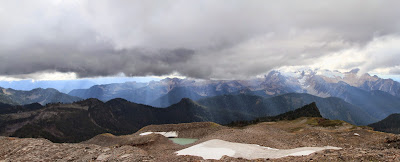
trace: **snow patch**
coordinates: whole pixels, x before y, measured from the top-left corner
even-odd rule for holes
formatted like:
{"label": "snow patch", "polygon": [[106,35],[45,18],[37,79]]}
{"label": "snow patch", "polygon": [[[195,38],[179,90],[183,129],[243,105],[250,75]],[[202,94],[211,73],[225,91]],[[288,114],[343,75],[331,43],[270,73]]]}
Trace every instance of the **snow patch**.
{"label": "snow patch", "polygon": [[329,146],[323,147],[302,147],[293,149],[281,150],[273,148],[260,146],[255,144],[249,144],[229,142],[217,139],[213,139],[187,148],[176,152],[178,156],[179,155],[184,155],[199,156],[205,159],[209,159],[220,160],[224,155],[236,158],[254,159],[263,158],[280,158],[288,156],[302,156],[309,155],[315,152],[320,151],[328,149],[338,150],[342,148]]}
{"label": "snow patch", "polygon": [[140,134],[141,136],[148,135],[153,133],[155,132],[145,132]]}
{"label": "snow patch", "polygon": [[311,150],[304,150],[306,151],[301,151],[290,154],[287,156],[304,156],[309,155],[317,151]]}
{"label": "snow patch", "polygon": [[172,131],[168,132],[145,132],[138,135],[144,136],[145,135],[153,134],[153,133],[162,135],[168,138],[174,138],[178,137],[178,133],[175,131]]}
{"label": "snow patch", "polygon": [[316,74],[319,75],[320,75],[330,78],[334,78],[338,77],[342,79],[343,79],[345,75],[342,73],[338,71],[322,70],[319,71],[318,70]]}
{"label": "snow patch", "polygon": [[221,159],[224,155],[231,156],[231,157],[235,155],[235,151],[229,148],[223,147],[210,147],[204,146],[208,144],[206,143],[201,144],[195,145],[186,149],[185,149],[175,152],[179,155],[188,155],[199,156],[205,159],[217,159],[215,160]]}

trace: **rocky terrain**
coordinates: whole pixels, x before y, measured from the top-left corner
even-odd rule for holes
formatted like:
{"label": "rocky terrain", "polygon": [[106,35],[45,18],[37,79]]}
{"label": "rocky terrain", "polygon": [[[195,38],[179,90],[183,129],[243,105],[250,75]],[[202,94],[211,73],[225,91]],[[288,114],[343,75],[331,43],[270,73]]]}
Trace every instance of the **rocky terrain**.
{"label": "rocky terrain", "polygon": [[[400,161],[400,136],[386,133],[376,132],[367,127],[359,127],[340,121],[332,121],[317,117],[311,118],[303,118],[305,117],[290,121],[265,122],[238,128],[234,127],[226,127],[213,123],[207,122],[179,124],[155,125],[148,126],[131,135],[117,136],[110,134],[101,134],[87,141],[75,144],[65,143],[53,143],[44,139],[1,137],[0,160],[7,161],[53,161],[57,160],[62,161],[108,161],[202,161],[202,157],[190,156],[178,156],[175,152],[194,145],[213,139],[218,139],[232,142],[252,144],[257,144],[262,146],[280,149],[287,149],[307,146],[311,147],[316,146],[330,146],[341,147],[341,150],[327,150],[321,151],[305,156],[292,156],[275,159],[257,159],[253,161],[308,161],[312,160],[319,161]],[[192,144],[184,145],[179,145],[174,143],[164,136],[157,134],[153,134],[142,136],[138,134],[150,131],[177,131],[180,138],[195,138],[199,140]],[[219,160],[226,161],[249,161],[242,158],[235,158],[224,156]]]}

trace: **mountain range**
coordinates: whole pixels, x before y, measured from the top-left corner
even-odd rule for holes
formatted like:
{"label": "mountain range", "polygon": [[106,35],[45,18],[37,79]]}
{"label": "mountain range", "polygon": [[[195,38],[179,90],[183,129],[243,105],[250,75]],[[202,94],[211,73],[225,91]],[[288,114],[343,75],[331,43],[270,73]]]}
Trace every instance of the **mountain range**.
{"label": "mountain range", "polygon": [[399,96],[400,92],[400,83],[390,79],[384,79],[366,74],[360,74],[358,69],[342,73],[337,71],[319,70],[304,69],[299,71],[289,72],[282,70],[275,70],[270,72],[262,78],[257,78],[246,80],[201,80],[189,79],[167,78],[160,81],[154,81],[147,83],[130,82],[113,84],[99,85],[94,86],[88,89],[77,89],[70,92],[69,95],[84,98],[97,98],[103,101],[107,101],[116,98],[123,98],[129,101],[158,107],[167,107],[178,102],[183,98],[189,98],[196,101],[204,98],[225,95],[247,94],[265,97],[270,97],[290,93],[305,93],[324,98],[329,97],[339,97],[353,106],[358,107],[368,114],[373,117],[369,122],[375,122],[384,118],[394,113],[400,113],[400,100]]}
{"label": "mountain range", "polygon": [[98,134],[109,132],[115,134],[129,134],[134,132],[147,125],[156,124],[165,124],[209,121],[223,124],[227,124],[233,121],[252,120],[261,117],[278,115],[304,106],[313,102],[317,105],[322,116],[329,119],[334,119],[343,120],[355,124],[363,125],[371,122],[371,116],[358,107],[353,106],[338,98],[322,98],[306,94],[300,94],[292,93],[269,98],[244,94],[236,95],[225,95],[201,99],[197,102],[187,98],[182,99],[181,101],[166,108],[159,108],[135,103],[119,98],[104,102],[93,98],[68,104],[54,103],[38,108],[27,108],[30,106],[22,106],[24,111],[16,111],[14,107],[8,108],[10,112],[4,112],[0,116],[0,135],[6,136],[29,137],[42,137],[55,142],[77,142],[86,140]]}
{"label": "mountain range", "polygon": [[37,88],[41,88],[45,89],[49,88],[53,88],[63,93],[67,93],[74,89],[83,88],[89,88],[92,86],[96,85],[96,83],[90,80],[86,79],[77,79],[75,80],[26,80],[6,81],[0,81],[0,87],[7,88],[12,88],[16,90],[20,90],[27,91]]}
{"label": "mountain range", "polygon": [[0,87],[0,103],[10,104],[15,105],[22,105],[36,103],[44,104],[61,102],[62,103],[72,103],[72,102],[81,100],[81,98],[73,96],[68,95],[64,93],[62,93],[55,89],[49,88],[45,89],[39,88],[28,91],[16,90],[9,88],[5,89],[5,88]]}
{"label": "mountain range", "polygon": [[166,107],[178,102],[183,98],[190,98],[193,100],[197,100],[206,97],[228,94],[236,94],[246,90],[250,83],[246,81],[240,82],[242,81],[231,80],[227,81],[223,80],[196,80],[172,78],[167,78],[160,81],[152,81],[148,83],[131,82],[111,84],[93,86],[88,89],[79,89],[73,90],[67,94],[85,99],[88,98],[97,98],[103,101],[107,101],[116,98],[123,98],[132,102],[155,106],[156,107]]}

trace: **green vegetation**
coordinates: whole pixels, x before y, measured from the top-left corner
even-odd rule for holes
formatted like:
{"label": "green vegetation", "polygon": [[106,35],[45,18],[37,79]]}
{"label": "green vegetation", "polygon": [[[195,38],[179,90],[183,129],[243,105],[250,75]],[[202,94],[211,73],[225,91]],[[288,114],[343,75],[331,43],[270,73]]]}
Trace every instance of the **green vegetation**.
{"label": "green vegetation", "polygon": [[294,120],[301,117],[322,117],[317,107],[315,102],[311,103],[293,111],[290,111],[276,116],[268,117],[264,117],[258,118],[254,120],[246,121],[236,121],[232,122],[226,126],[237,127],[241,127],[249,125],[256,124],[262,122],[280,121],[285,120]]}
{"label": "green vegetation", "polygon": [[339,120],[331,120],[323,118],[311,118],[307,120],[306,124],[314,126],[329,127],[341,126],[346,122]]}
{"label": "green vegetation", "polygon": [[292,127],[294,128],[290,128],[289,131],[289,132],[293,132],[291,133],[296,132],[301,130],[305,127]]}

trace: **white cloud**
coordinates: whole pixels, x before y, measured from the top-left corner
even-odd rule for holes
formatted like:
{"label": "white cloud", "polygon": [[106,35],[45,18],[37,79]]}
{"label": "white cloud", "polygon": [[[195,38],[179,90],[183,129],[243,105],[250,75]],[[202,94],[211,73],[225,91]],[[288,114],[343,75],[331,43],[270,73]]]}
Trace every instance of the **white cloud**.
{"label": "white cloud", "polygon": [[32,79],[32,82],[36,81],[55,80],[71,80],[76,79],[78,78],[76,73],[72,72],[68,72],[64,73],[55,71],[46,71],[42,72],[38,72],[30,74],[14,75],[0,76],[0,81],[15,81],[27,79]]}
{"label": "white cloud", "polygon": [[318,59],[318,61],[312,66],[327,69],[335,69],[347,71],[356,68],[360,68],[361,73],[370,72],[368,73],[389,74],[400,74],[396,73],[396,69],[399,69],[400,65],[400,35],[387,35],[389,36],[376,37],[371,41],[364,46],[358,46],[334,52]]}

